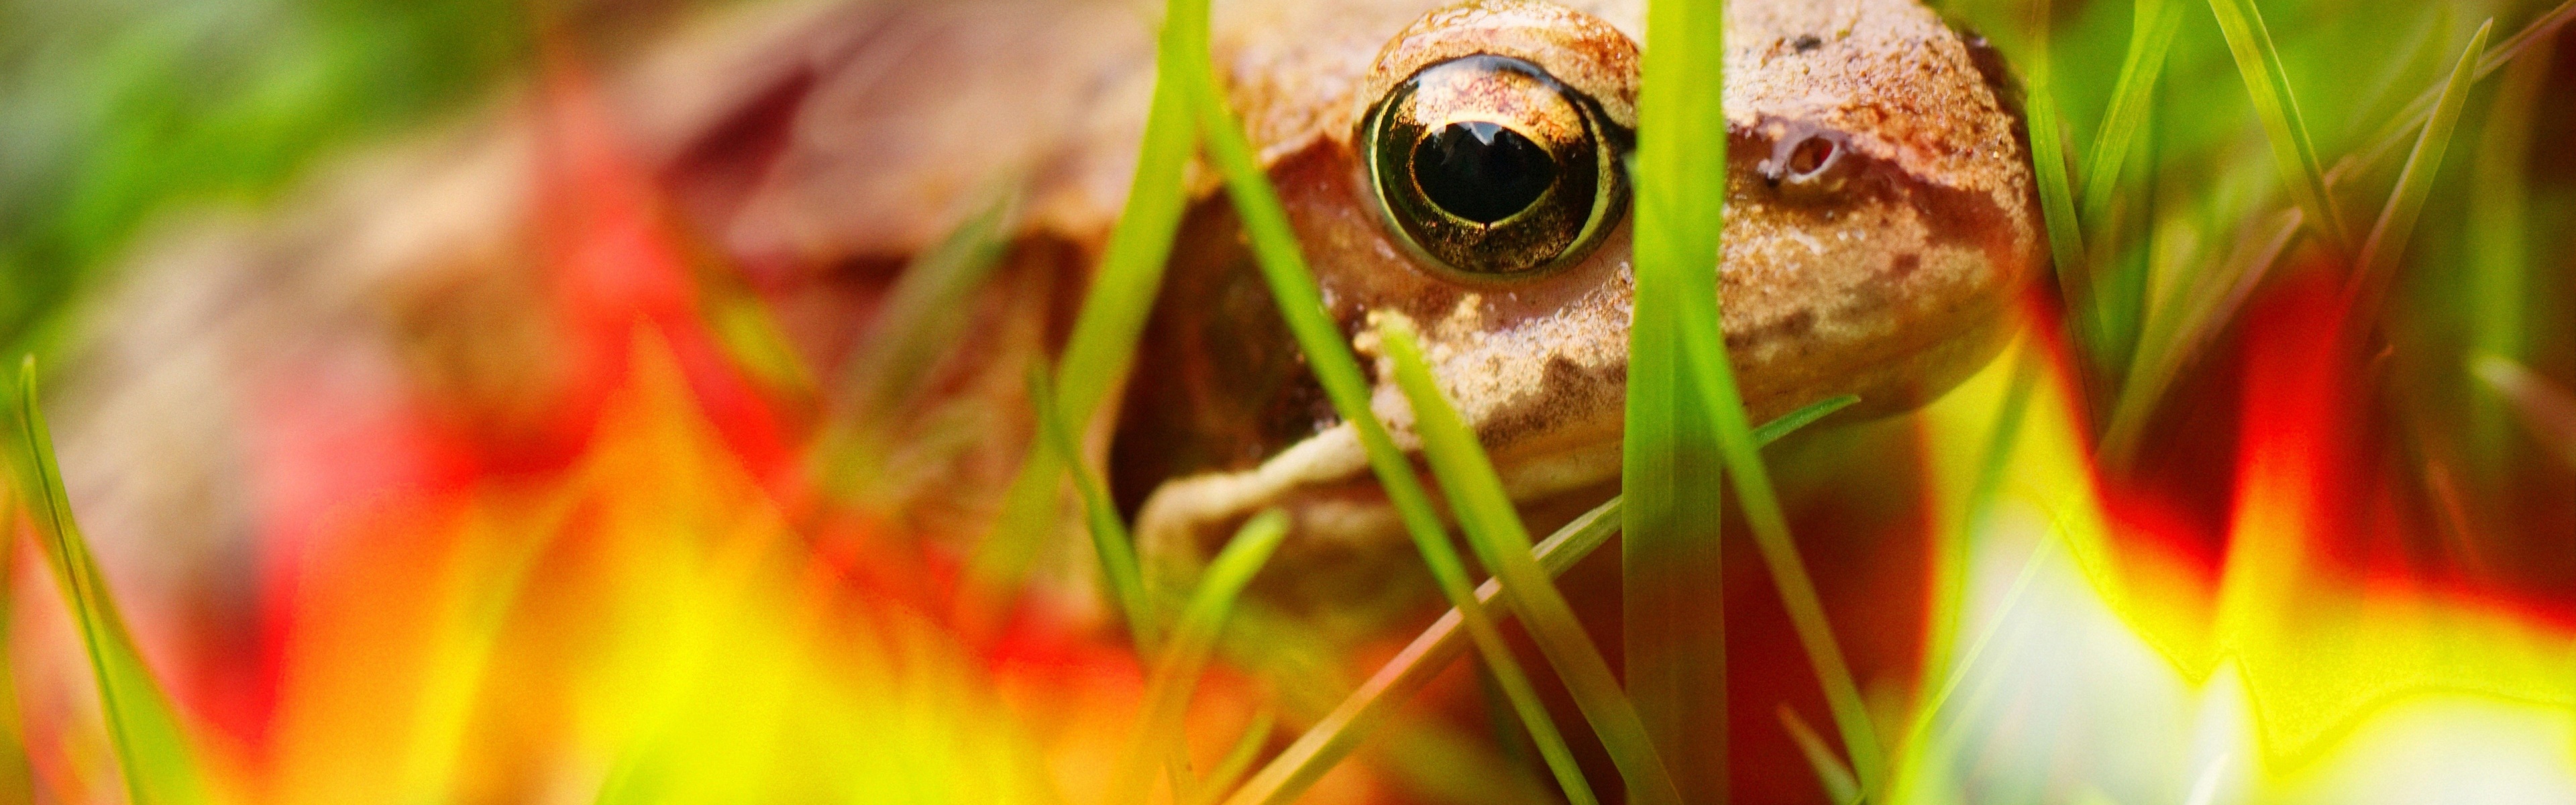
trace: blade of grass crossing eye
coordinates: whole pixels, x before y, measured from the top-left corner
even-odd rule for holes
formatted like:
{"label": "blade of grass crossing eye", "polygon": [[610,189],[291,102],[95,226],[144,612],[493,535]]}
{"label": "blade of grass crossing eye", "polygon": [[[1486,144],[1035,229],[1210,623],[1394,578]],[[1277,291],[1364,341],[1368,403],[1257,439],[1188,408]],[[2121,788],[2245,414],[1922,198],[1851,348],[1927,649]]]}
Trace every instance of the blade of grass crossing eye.
{"label": "blade of grass crossing eye", "polygon": [[2473,70],[2494,27],[2491,19],[2482,24],[2452,70],[2435,109],[2407,161],[2390,198],[2362,247],[2357,270],[2346,286],[2345,300],[2350,310],[2365,316],[2375,311],[2406,248],[2449,144],[2473,78]]}
{"label": "blade of grass crossing eye", "polygon": [[2331,249],[2340,254],[2349,254],[2352,245],[2337,213],[2316,151],[2287,80],[2287,74],[2254,0],[2209,0],[2266,135],[2287,191]]}
{"label": "blade of grass crossing eye", "polygon": [[[1369,679],[1271,761],[1227,801],[1228,805],[1275,805],[1291,801],[1358,745],[1396,706],[1421,690],[1467,649],[1459,610],[1452,609],[1427,628]],[[1532,550],[1549,575],[1561,575],[1617,534],[1623,521],[1623,498],[1613,498],[1564,526]],[[1761,426],[1756,432],[1757,440],[1766,445],[1857,401],[1857,397],[1846,395],[1811,405]],[[1489,605],[1501,595],[1500,579],[1489,579],[1474,592],[1478,600]]]}
{"label": "blade of grass crossing eye", "polygon": [[2106,222],[2112,194],[2137,135],[2146,124],[2165,60],[2183,19],[2184,0],[2140,0],[2136,4],[2130,42],[2108,106],[2089,153],[2079,172],[2084,182],[2080,210],[2082,222]]}
{"label": "blade of grass crossing eye", "polygon": [[208,802],[210,793],[176,710],[142,658],[73,517],[54,456],[51,436],[37,402],[33,355],[22,360],[17,403],[24,461],[21,485],[39,532],[39,543],[67,598],[87,651],[98,687],[108,734],[124,778],[129,801],[141,805]]}
{"label": "blade of grass crossing eye", "polygon": [[1533,544],[1497,473],[1471,431],[1444,398],[1407,322],[1397,320],[1379,330],[1399,384],[1414,409],[1416,429],[1440,486],[1482,563],[1494,572],[1533,639],[1557,671],[1629,785],[1633,801],[1680,803],[1654,743],[1600,651],[1584,632],[1571,607],[1530,553]]}
{"label": "blade of grass crossing eye", "polygon": [[1785,730],[1789,733],[1816,775],[1830,802],[1837,803],[1851,803],[1860,800],[1860,789],[1850,769],[1845,766],[1810,725],[1789,706],[1781,704],[1776,713]]}
{"label": "blade of grass crossing eye", "polygon": [[[2472,351],[2519,361],[2526,351],[2526,304],[2531,240],[2528,225],[2531,189],[2528,166],[2532,150],[2535,113],[2549,75],[2552,45],[2544,42],[2533,57],[2514,62],[2506,72],[2477,147],[2467,213],[2471,255],[2464,303]],[[2509,457],[2505,420],[2493,396],[2472,395],[2470,417],[2474,464],[2485,478],[2498,478]]]}
{"label": "blade of grass crossing eye", "polygon": [[[1056,371],[1058,418],[1070,427],[1086,426],[1131,365],[1136,345],[1151,309],[1188,199],[1184,179],[1197,140],[1187,99],[1174,77],[1183,74],[1174,40],[1185,33],[1189,20],[1166,18],[1156,57],[1156,80],[1136,168],[1122,213],[1109,239]],[[989,598],[1019,585],[1044,538],[1056,527],[1064,465],[1050,451],[1033,451],[1005,492],[1004,503],[994,529],[977,548],[970,565],[972,582],[961,587],[970,609],[990,606]]]}
{"label": "blade of grass crossing eye", "polygon": [[1579,805],[1595,801],[1590,788],[1510,649],[1476,599],[1464,565],[1410,463],[1370,408],[1368,384],[1354,355],[1334,321],[1304,260],[1283,208],[1217,86],[1207,44],[1207,0],[1169,0],[1166,29],[1179,34],[1164,43],[1187,68],[1173,78],[1186,93],[1210,157],[1220,171],[1248,236],[1258,267],[1293,336],[1337,413],[1353,428],[1384,491],[1447,600],[1461,611],[1466,629],[1569,798]]}
{"label": "blade of grass crossing eye", "polygon": [[[1150,785],[1150,770],[1156,759],[1176,755],[1185,709],[1208,663],[1216,641],[1236,599],[1287,535],[1288,518],[1274,510],[1257,515],[1243,525],[1207,568],[1176,621],[1171,639],[1158,655],[1146,689],[1136,739],[1121,764],[1110,802],[1144,802]],[[1187,801],[1187,792],[1175,791],[1174,801]]]}
{"label": "blade of grass crossing eye", "polygon": [[1040,420],[1041,448],[1052,452],[1069,467],[1077,491],[1083,503],[1090,537],[1111,595],[1129,626],[1132,641],[1142,655],[1156,652],[1158,645],[1157,625],[1130,534],[1121,521],[1104,485],[1079,458],[1079,450],[1060,414],[1043,363],[1031,365],[1028,379],[1032,404]]}
{"label": "blade of grass crossing eye", "polygon": [[1727,781],[1723,564],[1719,529],[1722,494],[1718,445],[1698,395],[1683,393],[1690,368],[1679,353],[1674,306],[1681,297],[1715,299],[1715,270],[1721,259],[1728,135],[1721,93],[1694,90],[1724,84],[1724,2],[1661,0],[1649,4],[1639,104],[1640,136],[1632,174],[1636,188],[1635,263],[1621,476],[1625,509],[1622,546],[1623,642],[1628,690],[1684,801],[1724,801]]}

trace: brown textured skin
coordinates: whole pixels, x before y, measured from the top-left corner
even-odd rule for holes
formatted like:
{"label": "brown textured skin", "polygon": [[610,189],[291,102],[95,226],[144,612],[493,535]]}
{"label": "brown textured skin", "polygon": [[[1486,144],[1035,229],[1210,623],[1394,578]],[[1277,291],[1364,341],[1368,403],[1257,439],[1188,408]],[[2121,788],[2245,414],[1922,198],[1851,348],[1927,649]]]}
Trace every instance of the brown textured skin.
{"label": "brown textured skin", "polygon": [[[831,377],[903,262],[971,215],[981,192],[1006,183],[1026,190],[1010,266],[973,303],[981,315],[1044,316],[1043,325],[970,331],[928,385],[959,398],[1000,436],[917,461],[891,519],[948,539],[980,532],[993,500],[963,490],[1000,489],[1030,429],[1017,378],[1027,356],[1048,347],[1120,207],[1151,86],[1152,11],[1136,1],[807,2],[745,10],[686,32],[606,76],[615,110],[688,234],[736,264],[820,377]],[[324,172],[280,213],[202,223],[147,246],[80,335],[54,403],[72,493],[111,565],[165,579],[248,558],[256,480],[241,473],[260,411],[238,395],[240,378],[327,376],[390,409],[420,405],[497,444],[521,438],[526,411],[559,382],[531,225],[537,158],[524,93],[513,90],[482,114]],[[1956,36],[1913,0],[1740,0],[1730,3],[1729,108],[1734,150],[1724,272],[1725,328],[1757,418],[1847,390],[1891,411],[1943,390],[1991,354],[1993,312],[2040,259],[2027,170],[2009,117]],[[1527,500],[1597,486],[1615,472],[1629,279],[1624,226],[1580,263],[1529,283],[1463,284],[1428,269],[1387,237],[1352,158],[1353,123],[1372,99],[1372,65],[1477,47],[1514,47],[1627,120],[1642,3],[1620,0],[1498,6],[1425,16],[1440,0],[1221,0],[1213,43],[1231,97],[1279,187],[1336,315],[1355,334],[1371,315],[1403,315],[1421,324],[1445,382]],[[1170,487],[1165,507],[1145,506],[1144,539],[1180,549],[1263,503],[1293,504],[1307,551],[1374,551],[1401,544],[1346,434],[1335,430],[1246,263],[1213,177],[1194,173],[1195,202],[1131,396],[1114,471],[1130,507],[1178,474],[1230,472]],[[1755,170],[1793,125],[1838,130],[1862,158],[1838,199],[1789,198],[1768,187]],[[1377,408],[1401,426],[1409,412],[1384,388]],[[1511,34],[1495,20],[1544,23]]]}
{"label": "brown textured skin", "polygon": [[[2000,308],[2041,257],[2030,179],[2012,118],[1955,33],[1911,0],[1731,3],[1728,99],[1732,168],[1722,281],[1725,329],[1747,402],[1758,420],[1840,393],[1859,393],[1868,413],[1904,410],[1946,389],[1993,354]],[[1402,316],[1419,324],[1441,382],[1488,447],[1517,498],[1527,502],[1596,490],[1617,473],[1631,281],[1625,227],[1579,264],[1529,281],[1476,281],[1429,266],[1377,220],[1352,144],[1351,113],[1293,133],[1256,124],[1281,193],[1332,310],[1365,352],[1372,317]],[[1229,241],[1183,250],[1166,304],[1154,325],[1113,458],[1123,497],[1158,489],[1140,508],[1138,535],[1150,551],[1195,554],[1257,508],[1285,504],[1304,524],[1300,548],[1325,558],[1406,549],[1391,515],[1375,495],[1354,436],[1331,420],[1271,317],[1253,314],[1267,300],[1242,251]],[[1436,10],[1402,30],[1339,106],[1358,110],[1418,67],[1466,53],[1493,52],[1534,60],[1615,108],[1628,109],[1636,83],[1635,47],[1598,19],[1536,4],[1498,2]],[[1830,131],[1847,144],[1838,192],[1815,193],[1771,186],[1759,169],[1791,134]],[[1409,407],[1383,382],[1373,405],[1408,444]],[[1250,119],[1277,119],[1278,94],[1237,94]],[[1521,31],[1529,19],[1553,17],[1566,34],[1541,38]],[[1314,580],[1317,595],[1342,596],[1373,583]],[[1331,89],[1306,83],[1292,103],[1322,103]],[[1197,237],[1232,237],[1220,223],[1196,230]],[[1633,20],[1633,8],[1606,8],[1607,18]]]}

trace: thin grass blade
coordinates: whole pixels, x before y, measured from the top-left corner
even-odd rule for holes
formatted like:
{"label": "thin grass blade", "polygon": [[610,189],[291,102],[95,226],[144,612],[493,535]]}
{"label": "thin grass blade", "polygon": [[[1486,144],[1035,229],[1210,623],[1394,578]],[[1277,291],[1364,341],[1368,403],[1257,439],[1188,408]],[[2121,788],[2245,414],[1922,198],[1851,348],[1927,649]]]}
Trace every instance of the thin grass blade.
{"label": "thin grass blade", "polygon": [[1626,780],[1633,801],[1680,803],[1658,751],[1602,654],[1582,628],[1571,607],[1530,553],[1533,544],[1497,473],[1472,432],[1444,397],[1406,321],[1397,318],[1379,330],[1398,382],[1414,410],[1416,428],[1436,477],[1480,560],[1495,573],[1531,637],[1556,670]]}
{"label": "thin grass blade", "polygon": [[[1157,49],[1155,87],[1127,200],[1107,244],[1056,371],[1057,419],[1074,427],[1086,426],[1131,367],[1136,344],[1153,305],[1187,201],[1185,178],[1197,140],[1188,102],[1176,77],[1185,75],[1181,50],[1172,44],[1194,24],[1191,19],[1167,15]],[[1039,546],[1056,525],[1065,462],[1051,451],[1033,451],[1007,489],[994,530],[980,543],[970,563],[971,581],[962,591],[968,610],[990,606],[989,599],[1023,580]],[[1204,37],[1205,16],[1196,17],[1197,36]]]}
{"label": "thin grass blade", "polygon": [[1260,271],[1293,335],[1334,408],[1354,430],[1383,489],[1446,598],[1462,613],[1464,625],[1571,802],[1584,805],[1595,798],[1523,671],[1476,598],[1465,567],[1410,462],[1370,407],[1368,384],[1351,349],[1326,308],[1275,190],[1270,186],[1251,147],[1217,87],[1207,45],[1207,0],[1170,0],[1166,28],[1182,35],[1164,42],[1188,68],[1175,79],[1186,92],[1212,161],[1216,163],[1243,223]]}
{"label": "thin grass blade", "polygon": [[1714,272],[1722,252],[1728,135],[1722,94],[1694,89],[1724,85],[1725,3],[1665,0],[1650,3],[1639,104],[1640,138],[1632,175],[1637,187],[1633,258],[1637,267],[1631,319],[1621,480],[1625,508],[1622,546],[1623,644],[1627,688],[1679,792],[1688,801],[1724,801],[1727,783],[1723,562],[1719,531],[1722,485],[1706,482],[1722,471],[1717,440],[1698,396],[1681,391],[1690,384],[1676,337],[1674,300],[1693,294],[1714,300]]}
{"label": "thin grass blade", "polygon": [[[2444,88],[2437,85],[2424,91],[2398,115],[2392,118],[2364,142],[2367,146],[2340,159],[2325,176],[2330,186],[2374,165],[2404,142],[2405,133],[2414,131],[2428,119]],[[2522,30],[2494,48],[2480,60],[2473,80],[2482,80],[2508,64],[2522,60],[2527,52],[2539,47],[2544,53],[2551,48],[2559,31],[2576,18],[2576,0],[2567,0],[2536,18]]]}
{"label": "thin grass blade", "polygon": [[[1760,455],[1727,352],[1719,320],[1719,300],[1713,271],[1681,271],[1670,265],[1665,287],[1691,289],[1673,297],[1683,358],[1690,368],[1681,374],[1690,380],[1717,435],[1727,473],[1746,513],[1756,543],[1830,705],[1854,767],[1865,788],[1874,789],[1886,766],[1883,753],[1858,689],[1832,633],[1818,595],[1798,553]],[[1650,265],[1638,266],[1642,283]],[[1697,281],[1698,289],[1683,284]]]}
{"label": "thin grass blade", "polygon": [[[1236,599],[1287,535],[1288,519],[1276,510],[1257,515],[1245,523],[1207,568],[1175,624],[1171,639],[1159,654],[1148,682],[1136,740],[1121,765],[1110,802],[1144,802],[1150,783],[1150,770],[1156,760],[1176,754],[1185,709],[1208,663],[1215,644]],[[1175,800],[1187,800],[1186,792],[1176,792]]]}
{"label": "thin grass blade", "polygon": [[1783,703],[1777,710],[1777,715],[1784,728],[1791,736],[1817,777],[1829,800],[1834,803],[1851,803],[1860,799],[1860,790],[1851,770],[1837,757],[1816,731],[1792,708]]}
{"label": "thin grass blade", "polygon": [[18,402],[22,494],[38,527],[40,547],[68,600],[96,678],[109,737],[125,782],[128,800],[136,805],[187,804],[210,802],[210,789],[177,711],[143,659],[73,517],[55,457],[51,435],[38,403],[33,355],[23,358],[18,385]]}
{"label": "thin grass blade", "polygon": [[2182,0],[2140,0],[2136,3],[2131,38],[2108,106],[2089,153],[2079,172],[2083,179],[2081,221],[2101,222],[2107,219],[2112,194],[2137,135],[2146,124],[2167,55],[2180,28],[2185,6]]}
{"label": "thin grass blade", "polygon": [[[1228,805],[1275,805],[1295,799],[1369,735],[1397,705],[1420,691],[1468,649],[1459,610],[1453,609],[1435,621],[1369,679],[1271,761],[1227,801]],[[1564,526],[1532,550],[1539,563],[1552,576],[1564,573],[1618,533],[1623,519],[1623,498],[1613,498]],[[1859,400],[1847,394],[1802,408],[1758,428],[1756,438],[1766,445]],[[1501,595],[1500,579],[1489,579],[1474,592],[1480,602],[1489,605]]]}
{"label": "thin grass blade", "polygon": [[[23,805],[34,802],[34,780],[26,749],[14,674],[0,673],[0,805]],[[13,604],[15,600],[15,536],[19,514],[18,495],[6,488],[0,488],[0,646],[10,645]]]}
{"label": "thin grass blade", "polygon": [[2362,246],[2358,266],[2344,293],[2348,307],[2365,315],[2376,308],[2406,248],[2447,150],[2473,78],[2473,70],[2495,25],[2491,19],[2480,26],[2450,74],[2443,91],[2402,172],[2386,206]]}
{"label": "thin grass blade", "polygon": [[1132,639],[1140,654],[1154,654],[1159,645],[1158,623],[1153,612],[1133,541],[1103,483],[1079,458],[1079,449],[1060,413],[1043,365],[1031,365],[1028,380],[1032,405],[1040,421],[1041,449],[1052,453],[1069,468],[1084,509],[1093,547],[1113,599],[1127,623]]}
{"label": "thin grass blade", "polygon": [[2510,404],[2536,438],[2547,448],[2572,466],[2576,466],[2576,396],[2517,363],[2499,356],[2483,355],[2472,359],[2471,370]]}
{"label": "thin grass blade", "polygon": [[2100,340],[2103,328],[2093,275],[2086,259],[2081,226],[2077,216],[2062,125],[2054,95],[2049,38],[2050,14],[2047,0],[2034,3],[2033,43],[2029,55],[2028,126],[2031,156],[2053,263],[2068,306],[2078,312],[2079,330],[2089,343]]}
{"label": "thin grass blade", "polygon": [[2229,259],[2205,278],[2197,299],[2183,305],[2173,317],[2168,337],[2144,339],[2139,357],[2133,361],[2114,406],[2101,451],[2105,465],[2124,466],[2135,456],[2150,416],[2172,382],[2216,337],[2279,261],[2304,224],[2304,212],[2295,208],[2281,211],[2265,225],[2247,230],[2247,238]]}
{"label": "thin grass blade", "polygon": [[2351,247],[2349,237],[2336,210],[2325,174],[2292,91],[2281,58],[2253,0],[2209,0],[2263,127],[2287,191],[2331,249],[2349,255]]}
{"label": "thin grass blade", "polygon": [[2017,350],[2013,371],[1968,494],[1961,507],[1960,518],[1939,534],[1930,622],[1933,626],[1924,651],[1923,670],[1927,687],[1937,670],[1950,667],[1962,618],[1959,609],[1967,599],[1966,591],[1974,530],[2001,484],[2021,431],[2045,356],[2034,335]]}
{"label": "thin grass blade", "polygon": [[1277,724],[1275,711],[1265,708],[1256,713],[1254,718],[1231,748],[1210,771],[1201,789],[1202,795],[1194,802],[1199,805],[1216,802],[1221,794],[1232,790],[1250,770]]}
{"label": "thin grass blade", "polygon": [[1682,341],[1693,379],[1718,432],[1729,479],[1743,506],[1756,543],[1835,717],[1854,768],[1865,789],[1875,790],[1885,768],[1885,758],[1857,685],[1836,642],[1816,589],[1799,555],[1756,443],[1726,352],[1714,304],[1701,305],[1696,297],[1682,300]]}
{"label": "thin grass blade", "polygon": [[[2529,218],[2531,191],[2529,164],[2533,146],[2534,116],[2550,73],[2553,41],[2543,43],[2533,57],[2513,62],[2506,72],[2476,150],[2467,216],[2471,254],[2464,291],[2470,344],[2474,352],[2521,361],[2526,350],[2527,292],[2531,268]],[[2507,426],[2495,398],[2476,394],[2471,401],[2470,422],[2473,465],[2494,478],[2506,460]]]}

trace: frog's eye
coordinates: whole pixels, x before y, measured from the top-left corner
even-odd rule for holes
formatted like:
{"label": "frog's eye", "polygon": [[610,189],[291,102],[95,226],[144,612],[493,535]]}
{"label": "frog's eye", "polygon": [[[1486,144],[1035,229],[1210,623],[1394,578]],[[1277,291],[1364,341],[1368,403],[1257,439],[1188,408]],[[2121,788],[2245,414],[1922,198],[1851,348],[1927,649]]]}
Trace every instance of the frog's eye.
{"label": "frog's eye", "polygon": [[1630,135],[1607,118],[1593,100],[1563,85],[1531,62],[1503,56],[1475,55],[1431,64],[1394,86],[1362,122],[1362,150],[1380,207],[1392,229],[1417,250],[1449,268],[1483,277],[1518,277],[1570,264],[1588,252],[1624,213],[1627,189],[1620,159]]}

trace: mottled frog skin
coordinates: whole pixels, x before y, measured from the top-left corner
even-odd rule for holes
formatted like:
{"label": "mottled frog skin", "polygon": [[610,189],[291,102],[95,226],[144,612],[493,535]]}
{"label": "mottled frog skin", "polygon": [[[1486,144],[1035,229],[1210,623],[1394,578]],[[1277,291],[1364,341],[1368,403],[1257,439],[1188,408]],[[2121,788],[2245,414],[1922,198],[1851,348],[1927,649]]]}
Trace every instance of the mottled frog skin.
{"label": "mottled frog skin", "polygon": [[[762,4],[704,21],[598,73],[612,121],[680,235],[765,306],[816,377],[838,376],[904,267],[1009,186],[1019,197],[996,278],[965,301],[957,338],[922,385],[945,403],[906,407],[882,426],[908,446],[868,500],[885,526],[961,545],[981,535],[1033,429],[1020,382],[1029,360],[1056,349],[1124,196],[1152,87],[1153,10],[1145,2],[980,2]],[[1443,385],[1497,458],[1515,495],[1531,504],[1601,496],[1615,483],[1631,279],[1620,159],[1633,138],[1642,3],[1230,0],[1214,9],[1217,65],[1343,329],[1367,355],[1370,321],[1401,316],[1421,328]],[[277,400],[309,399],[355,424],[420,410],[497,456],[543,440],[552,391],[568,384],[545,255],[546,91],[505,88],[485,111],[328,168],[274,212],[201,221],[145,245],[73,339],[54,403],[73,494],[109,562],[178,597],[226,587],[177,580],[248,576],[264,490],[254,436],[280,427]],[[1997,350],[2000,313],[2044,253],[2010,89],[1992,56],[1912,0],[1734,0],[1725,97],[1733,141],[1722,277],[1725,334],[1757,420],[1833,394],[1856,393],[1876,412],[1900,411],[1948,388]],[[1298,533],[1283,560],[1407,550],[1350,434],[1322,402],[1249,264],[1229,207],[1208,170],[1193,170],[1190,209],[1124,400],[1087,437],[1149,550],[1186,559],[1256,509],[1285,507]],[[1565,229],[1492,237],[1482,221],[1433,225],[1383,195],[1427,174],[1372,169],[1367,153],[1415,154],[1406,141],[1369,151],[1371,114],[1401,86],[1422,94],[1392,117],[1441,131],[1462,108],[1554,151]],[[1481,56],[1503,66],[1434,87],[1427,69]],[[1407,407],[1382,383],[1375,406],[1409,444]],[[1477,189],[1474,170],[1429,184],[1452,206]],[[839,411],[828,385],[811,410]]]}
{"label": "mottled frog skin", "polygon": [[[1722,277],[1725,335],[1756,420],[1842,393],[1860,395],[1865,413],[1903,410],[1945,390],[1994,354],[2003,306],[2043,258],[2031,180],[2009,83],[1989,53],[1908,0],[1731,3],[1727,99],[1731,165]],[[1600,499],[1618,471],[1632,274],[1625,221],[1571,264],[1509,277],[1463,271],[1409,243],[1368,180],[1367,112],[1409,74],[1455,58],[1498,54],[1538,66],[1632,132],[1638,61],[1635,4],[1601,4],[1582,11],[1544,3],[1486,2],[1439,8],[1398,29],[1368,59],[1312,41],[1297,63],[1311,79],[1285,87],[1251,77],[1275,70],[1256,48],[1235,51],[1236,102],[1246,110],[1331,309],[1367,354],[1369,322],[1400,316],[1418,326],[1443,386],[1492,453],[1516,500]],[[1184,234],[1111,454],[1120,494],[1139,509],[1139,540],[1162,553],[1200,553],[1251,511],[1281,505],[1298,518],[1303,549],[1325,555],[1410,549],[1374,485],[1354,433],[1330,412],[1274,313],[1222,200],[1200,204]],[[1410,410],[1389,382],[1379,382],[1373,406],[1408,446]],[[1331,69],[1317,69],[1318,49],[1344,55]],[[1338,34],[1364,40],[1366,25]]]}

